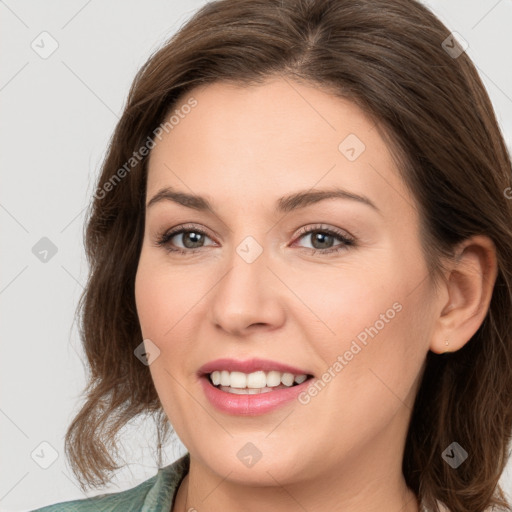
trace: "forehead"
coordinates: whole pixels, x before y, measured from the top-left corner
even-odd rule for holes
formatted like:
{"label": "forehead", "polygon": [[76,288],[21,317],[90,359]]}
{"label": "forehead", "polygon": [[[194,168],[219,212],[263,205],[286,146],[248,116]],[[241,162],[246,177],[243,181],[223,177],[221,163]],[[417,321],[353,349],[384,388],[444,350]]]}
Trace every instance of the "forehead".
{"label": "forehead", "polygon": [[335,96],[317,87],[308,86],[283,78],[276,78],[259,85],[247,87],[220,82],[198,87],[187,94],[173,107],[171,128],[164,132],[151,153],[148,168],[148,198],[165,186],[214,198],[215,202],[234,201],[233,191],[237,192],[240,201],[260,201],[280,197],[300,189],[340,187],[375,198],[383,208],[411,207],[412,200],[398,174],[390,152],[372,120],[352,102]]}

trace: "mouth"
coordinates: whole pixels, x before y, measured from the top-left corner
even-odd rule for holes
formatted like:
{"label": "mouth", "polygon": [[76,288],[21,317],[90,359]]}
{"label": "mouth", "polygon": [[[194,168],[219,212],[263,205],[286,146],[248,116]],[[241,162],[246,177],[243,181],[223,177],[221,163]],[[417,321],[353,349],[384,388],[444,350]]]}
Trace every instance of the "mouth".
{"label": "mouth", "polygon": [[286,389],[298,386],[314,377],[310,374],[294,374],[286,372],[274,371],[256,371],[248,374],[236,371],[230,372],[226,370],[216,370],[202,375],[209,383],[211,386],[228,393],[241,395],[242,394],[252,395],[272,392],[282,389]]}

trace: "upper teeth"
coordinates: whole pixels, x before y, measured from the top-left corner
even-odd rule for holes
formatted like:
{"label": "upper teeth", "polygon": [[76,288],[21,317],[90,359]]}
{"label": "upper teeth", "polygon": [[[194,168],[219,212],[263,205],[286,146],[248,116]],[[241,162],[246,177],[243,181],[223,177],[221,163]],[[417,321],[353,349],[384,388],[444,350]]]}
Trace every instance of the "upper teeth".
{"label": "upper teeth", "polygon": [[295,375],[288,373],[284,373],[277,371],[272,371],[266,372],[262,371],[258,371],[248,374],[236,371],[231,372],[223,370],[224,371],[213,371],[210,376],[214,385],[230,386],[236,388],[255,388],[275,387],[281,384],[288,386],[292,386],[294,381],[299,384],[307,380],[307,374]]}

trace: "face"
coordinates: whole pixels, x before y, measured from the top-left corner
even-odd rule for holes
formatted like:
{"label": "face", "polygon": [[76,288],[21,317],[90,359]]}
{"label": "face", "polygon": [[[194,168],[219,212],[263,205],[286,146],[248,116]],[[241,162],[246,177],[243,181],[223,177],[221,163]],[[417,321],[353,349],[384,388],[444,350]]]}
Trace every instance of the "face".
{"label": "face", "polygon": [[[196,88],[175,107],[182,113],[152,149],[148,167],[145,232],[136,279],[136,303],[143,335],[160,353],[149,366],[160,400],[172,425],[198,466],[233,481],[267,484],[298,482],[313,475],[327,479],[346,466],[352,475],[381,476],[400,466],[409,417],[433,328],[431,314],[434,297],[420,245],[419,221],[414,198],[409,194],[374,123],[359,108],[320,89],[278,78],[247,88],[219,83]],[[260,358],[292,366],[314,377],[302,384],[298,396],[265,411],[247,407],[255,395],[224,394],[224,410],[212,404],[205,390],[206,377],[197,376],[201,366],[220,357],[243,361]],[[206,198],[212,209],[200,209],[184,205],[159,192],[165,189]],[[342,190],[347,193],[314,201],[286,201],[281,198],[326,190]],[[236,411],[225,404],[225,396],[236,397],[242,408]],[[246,453],[260,459],[252,466],[241,462]],[[182,108],[192,96],[198,103],[192,108]]]}

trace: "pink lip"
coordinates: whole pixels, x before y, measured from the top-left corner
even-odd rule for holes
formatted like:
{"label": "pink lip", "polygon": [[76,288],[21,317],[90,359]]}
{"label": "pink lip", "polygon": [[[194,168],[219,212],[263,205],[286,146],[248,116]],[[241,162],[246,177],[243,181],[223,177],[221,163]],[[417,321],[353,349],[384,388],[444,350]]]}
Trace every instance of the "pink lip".
{"label": "pink lip", "polygon": [[266,372],[274,370],[286,373],[291,373],[295,375],[300,375],[304,374],[308,375],[312,375],[312,372],[274,361],[258,358],[242,361],[226,358],[221,358],[207,363],[198,370],[198,375],[201,376],[205,375],[217,370],[237,371],[245,373],[250,373],[261,370]]}
{"label": "pink lip", "polygon": [[292,401],[312,383],[316,379],[310,378],[298,385],[291,387],[263,393],[249,395],[249,394],[240,395],[223,391],[214,386],[210,381],[208,375],[203,375],[200,379],[203,390],[206,396],[212,405],[222,412],[234,415],[239,415],[252,416],[269,412]]}

